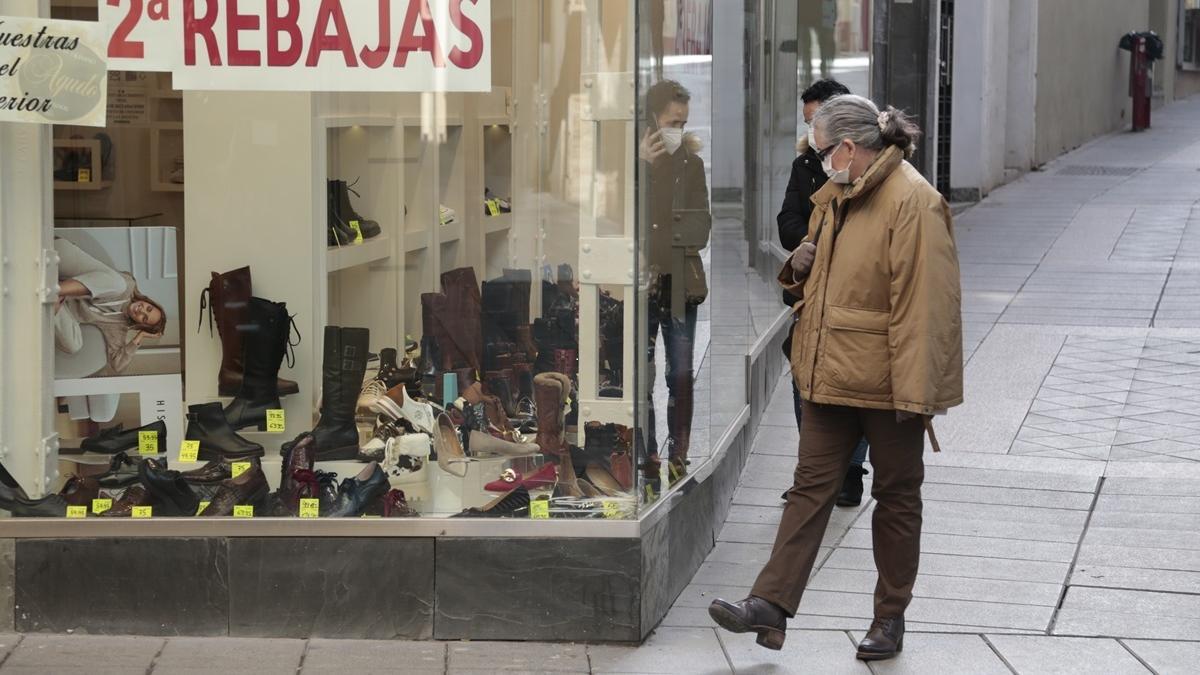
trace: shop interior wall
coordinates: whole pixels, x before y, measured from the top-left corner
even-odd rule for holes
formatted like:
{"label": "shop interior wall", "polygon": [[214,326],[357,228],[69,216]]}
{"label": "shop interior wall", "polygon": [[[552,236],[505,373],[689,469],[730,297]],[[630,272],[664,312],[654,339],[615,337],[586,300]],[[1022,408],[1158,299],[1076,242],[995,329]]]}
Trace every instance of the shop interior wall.
{"label": "shop interior wall", "polygon": [[1131,104],[1128,87],[1128,53],[1115,48],[1119,38],[1131,30],[1142,30],[1149,25],[1149,0],[1041,0],[1038,12],[1038,33],[1037,134],[1035,164],[1042,164],[1096,137],[1124,127],[1131,122]]}

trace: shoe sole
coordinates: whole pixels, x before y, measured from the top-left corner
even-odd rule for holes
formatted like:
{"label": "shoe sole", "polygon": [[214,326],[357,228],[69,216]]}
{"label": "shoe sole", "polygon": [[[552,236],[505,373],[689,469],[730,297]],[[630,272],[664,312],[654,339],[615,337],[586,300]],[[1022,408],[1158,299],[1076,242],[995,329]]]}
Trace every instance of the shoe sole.
{"label": "shoe sole", "polygon": [[899,649],[897,652],[885,653],[857,652],[856,657],[858,660],[865,661],[878,661],[891,659],[897,656]]}
{"label": "shoe sole", "polygon": [[741,634],[741,633],[756,632],[757,636],[756,642],[761,646],[773,650],[781,650],[785,641],[786,633],[775,628],[763,626],[754,626],[743,621],[727,608],[714,604],[709,607],[710,617],[721,627],[729,632]]}
{"label": "shoe sole", "polygon": [[265,449],[243,454],[226,454],[219,450],[214,449],[202,445],[197,453],[198,461],[204,462],[219,461],[227,461],[231,462],[240,461],[245,461],[254,458],[261,458],[265,457]]}

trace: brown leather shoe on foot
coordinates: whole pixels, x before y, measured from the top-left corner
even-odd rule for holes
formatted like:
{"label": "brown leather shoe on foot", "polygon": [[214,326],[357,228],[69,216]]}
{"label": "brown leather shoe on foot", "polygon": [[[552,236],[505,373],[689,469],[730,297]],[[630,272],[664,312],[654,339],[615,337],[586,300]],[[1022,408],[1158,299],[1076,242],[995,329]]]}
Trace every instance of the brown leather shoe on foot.
{"label": "brown leather shoe on foot", "polygon": [[865,637],[858,645],[857,658],[865,661],[890,659],[896,656],[903,649],[904,625],[904,617],[880,618],[875,619]]}
{"label": "brown leather shoe on foot", "polygon": [[756,632],[758,644],[769,649],[781,650],[786,636],[786,625],[787,617],[783,610],[769,601],[754,596],[750,596],[742,600],[733,603],[720,599],[714,600],[709,607],[710,617],[721,627],[731,632],[737,633]]}

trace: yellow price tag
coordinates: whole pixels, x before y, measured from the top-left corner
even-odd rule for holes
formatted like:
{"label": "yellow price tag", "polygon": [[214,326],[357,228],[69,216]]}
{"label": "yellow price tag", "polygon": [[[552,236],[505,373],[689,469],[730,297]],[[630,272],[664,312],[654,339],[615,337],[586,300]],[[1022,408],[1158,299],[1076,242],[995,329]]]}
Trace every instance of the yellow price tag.
{"label": "yellow price tag", "polygon": [[158,439],[157,431],[139,431],[138,438],[138,447],[140,455],[155,455],[159,454]]}
{"label": "yellow price tag", "polygon": [[251,462],[235,462],[231,464],[231,477],[236,478],[250,469],[251,465]]}
{"label": "yellow price tag", "polygon": [[348,222],[350,228],[355,234],[354,244],[360,244],[364,241],[364,237],[362,231],[360,223],[358,220],[352,220]]}
{"label": "yellow price tag", "polygon": [[235,505],[233,515],[236,518],[254,518],[254,505]]}
{"label": "yellow price tag", "polygon": [[181,443],[179,462],[197,462],[200,445],[199,440],[186,440]]}
{"label": "yellow price tag", "polygon": [[92,500],[92,509],[93,513],[98,514],[102,513],[112,508],[113,499],[102,499],[98,498]]}
{"label": "yellow price tag", "polygon": [[67,506],[66,518],[86,518],[87,516],[88,510],[86,506]]}
{"label": "yellow price tag", "polygon": [[77,175],[77,182],[82,183],[87,183],[91,182],[91,173],[90,169],[84,168],[79,168]]}
{"label": "yellow price tag", "polygon": [[488,211],[491,216],[496,216],[501,214],[498,202],[494,199],[490,199],[485,202]]}
{"label": "yellow price tag", "polygon": [[153,506],[135,506],[132,510],[132,518],[151,518],[153,513]]}
{"label": "yellow price tag", "polygon": [[209,506],[210,502],[208,501],[200,501],[197,510],[196,515],[200,514]]}
{"label": "yellow price tag", "polygon": [[549,519],[549,501],[545,499],[536,499],[530,502],[530,519]]}
{"label": "yellow price tag", "polygon": [[616,501],[610,500],[603,500],[603,511],[605,519],[617,519],[621,518],[621,510],[619,505]]}
{"label": "yellow price tag", "polygon": [[299,518],[319,518],[319,500],[314,498],[304,498],[300,500],[299,507]]}
{"label": "yellow price tag", "polygon": [[283,433],[285,430],[285,411],[282,409],[268,409],[266,419],[267,431],[270,433]]}

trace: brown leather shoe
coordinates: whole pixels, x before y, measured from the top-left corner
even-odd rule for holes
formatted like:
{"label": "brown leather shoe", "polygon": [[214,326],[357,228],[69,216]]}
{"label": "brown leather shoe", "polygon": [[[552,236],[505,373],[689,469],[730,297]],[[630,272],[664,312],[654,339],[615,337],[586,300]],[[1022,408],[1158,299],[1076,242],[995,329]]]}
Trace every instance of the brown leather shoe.
{"label": "brown leather shoe", "polygon": [[233,515],[235,505],[261,505],[271,490],[258,460],[252,458],[250,468],[236,478],[232,478],[222,483],[206,508],[197,515],[201,517],[224,517]]}
{"label": "brown leather shoe", "polygon": [[876,618],[863,640],[859,643],[857,651],[857,658],[864,661],[883,660],[892,658],[902,651],[905,625],[903,616],[892,618]]}
{"label": "brown leather shoe", "polygon": [[188,483],[200,485],[215,485],[231,478],[231,466],[228,462],[219,461],[212,461],[197,469],[180,474]]}
{"label": "brown leather shoe", "polygon": [[93,500],[99,496],[100,487],[98,482],[93,478],[87,478],[75,475],[67,480],[59,494],[61,495],[69,506],[86,506],[90,508]]}
{"label": "brown leather shoe", "polygon": [[133,508],[137,506],[152,506],[154,502],[152,497],[141,483],[128,487],[119,499],[114,502],[111,508],[97,515],[101,517],[131,517]]}
{"label": "brown leather shoe", "polygon": [[298,472],[313,472],[315,463],[315,443],[311,433],[305,432],[296,437],[292,442],[283,445],[282,450],[284,454],[281,472],[280,484],[277,494],[282,503],[293,515],[297,512],[301,498],[316,498],[317,495],[310,490],[302,490],[302,485],[296,478]]}
{"label": "brown leather shoe", "polygon": [[731,632],[738,633],[757,632],[757,644],[772,650],[781,650],[785,640],[787,616],[783,610],[767,600],[753,596],[749,596],[744,599],[733,603],[720,599],[713,600],[709,608],[710,617],[721,627]]}

